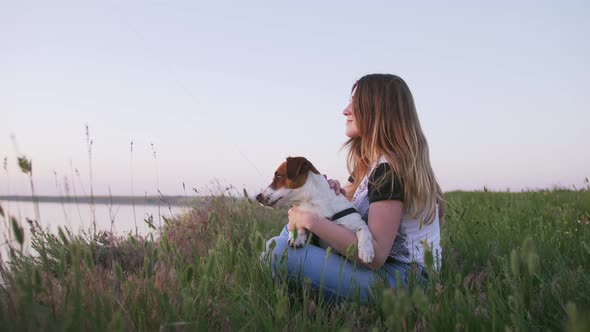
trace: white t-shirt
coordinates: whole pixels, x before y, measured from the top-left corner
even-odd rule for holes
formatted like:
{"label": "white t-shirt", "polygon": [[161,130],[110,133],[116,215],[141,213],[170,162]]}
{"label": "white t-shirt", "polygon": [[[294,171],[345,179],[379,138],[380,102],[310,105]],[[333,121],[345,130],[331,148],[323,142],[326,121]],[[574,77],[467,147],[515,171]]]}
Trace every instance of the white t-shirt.
{"label": "white t-shirt", "polygon": [[[424,248],[423,241],[425,240],[433,254],[434,260],[434,268],[437,272],[440,269],[442,261],[442,249],[440,246],[440,230],[438,208],[436,208],[436,213],[435,218],[430,224],[424,223],[420,224],[420,220],[411,218],[403,211],[399,229],[391,250],[389,256],[397,261],[408,263],[415,262],[424,266]],[[352,203],[365,221],[368,222],[369,204],[369,178],[378,166],[388,162],[383,156],[371,169],[368,173],[369,175],[363,178],[353,197]],[[397,198],[395,197],[391,199],[403,200],[401,197]]]}

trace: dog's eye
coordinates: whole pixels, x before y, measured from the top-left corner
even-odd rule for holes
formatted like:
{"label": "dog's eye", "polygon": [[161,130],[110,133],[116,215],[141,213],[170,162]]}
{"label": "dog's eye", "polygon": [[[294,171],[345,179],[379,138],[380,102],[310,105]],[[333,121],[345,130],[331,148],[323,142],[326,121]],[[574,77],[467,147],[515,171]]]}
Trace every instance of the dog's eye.
{"label": "dog's eye", "polygon": [[277,174],[276,176],[275,174],[275,181],[278,182],[281,180],[282,176]]}

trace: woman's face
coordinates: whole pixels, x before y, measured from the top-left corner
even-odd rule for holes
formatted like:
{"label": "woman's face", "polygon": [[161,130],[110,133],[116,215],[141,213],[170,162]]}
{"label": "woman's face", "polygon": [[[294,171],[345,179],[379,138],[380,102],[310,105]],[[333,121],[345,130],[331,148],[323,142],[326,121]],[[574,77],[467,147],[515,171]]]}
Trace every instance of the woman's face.
{"label": "woman's face", "polygon": [[360,137],[360,133],[356,125],[356,122],[353,115],[353,101],[354,95],[356,91],[356,87],[351,94],[351,98],[347,107],[343,110],[343,114],[346,118],[346,122],[345,135],[349,137],[350,138],[355,138]]}

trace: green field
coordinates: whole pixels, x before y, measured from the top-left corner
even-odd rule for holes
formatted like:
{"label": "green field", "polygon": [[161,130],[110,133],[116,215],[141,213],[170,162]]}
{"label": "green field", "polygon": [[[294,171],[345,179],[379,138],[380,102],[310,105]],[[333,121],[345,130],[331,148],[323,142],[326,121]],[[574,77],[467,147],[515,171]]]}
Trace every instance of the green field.
{"label": "green field", "polygon": [[443,235],[443,268],[439,274],[432,274],[427,288],[376,289],[377,302],[370,306],[353,303],[328,305],[306,288],[288,290],[286,285],[273,280],[269,269],[258,260],[266,239],[279,233],[286,220],[286,211],[267,209],[247,200],[218,197],[179,219],[167,221],[159,237],[114,236],[108,233],[88,234],[71,234],[66,230],[51,235],[35,228],[31,246],[40,254],[34,257],[19,255],[25,222],[1,215],[2,230],[11,229],[12,264],[1,269],[0,302],[0,329],[9,331],[68,330],[118,331],[257,330],[291,330],[494,331],[551,330],[590,331],[590,191],[549,190],[534,192],[512,193],[482,192],[452,192],[446,194],[447,205]]}

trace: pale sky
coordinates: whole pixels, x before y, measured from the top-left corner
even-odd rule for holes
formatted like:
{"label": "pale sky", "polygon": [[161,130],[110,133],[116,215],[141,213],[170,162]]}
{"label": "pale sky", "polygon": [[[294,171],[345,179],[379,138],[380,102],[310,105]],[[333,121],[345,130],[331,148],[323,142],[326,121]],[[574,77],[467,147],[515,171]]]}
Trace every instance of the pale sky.
{"label": "pale sky", "polygon": [[582,186],[585,178],[590,176],[590,5],[584,1],[496,1],[483,7],[466,2],[425,2],[411,5],[406,1],[299,1],[288,4],[270,1],[199,1],[14,1],[0,0],[0,159],[8,158],[8,170],[0,169],[0,194],[31,194],[28,182],[16,167],[16,154],[23,154],[32,159],[37,194],[55,195],[63,192],[64,177],[74,181],[78,194],[89,193],[89,164],[85,128],[88,123],[91,138],[94,193],[120,195],[132,193],[136,195],[155,194],[157,187],[165,194],[183,194],[183,181],[190,195],[193,187],[205,192],[214,181],[255,192],[268,184],[276,168],[287,156],[307,156],[321,172],[339,180],[346,180],[345,153],[339,150],[345,140],[342,110],[348,102],[351,85],[364,74],[388,72],[402,76],[411,88],[427,140],[435,173],[444,191],[493,189],[518,191],[524,189]]}

